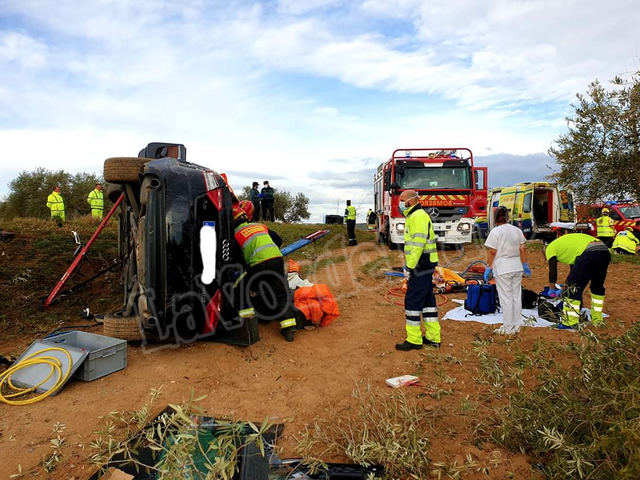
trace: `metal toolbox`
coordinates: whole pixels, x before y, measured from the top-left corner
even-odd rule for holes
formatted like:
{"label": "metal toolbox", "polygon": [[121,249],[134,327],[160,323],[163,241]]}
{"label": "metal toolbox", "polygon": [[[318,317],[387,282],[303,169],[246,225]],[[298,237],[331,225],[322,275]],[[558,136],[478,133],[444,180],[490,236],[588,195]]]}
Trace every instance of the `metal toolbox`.
{"label": "metal toolbox", "polygon": [[69,346],[86,350],[88,354],[83,362],[73,376],[74,379],[85,381],[91,381],[125,368],[127,364],[127,341],[119,339],[81,331],[70,331],[53,336],[45,339],[44,343],[62,347]]}

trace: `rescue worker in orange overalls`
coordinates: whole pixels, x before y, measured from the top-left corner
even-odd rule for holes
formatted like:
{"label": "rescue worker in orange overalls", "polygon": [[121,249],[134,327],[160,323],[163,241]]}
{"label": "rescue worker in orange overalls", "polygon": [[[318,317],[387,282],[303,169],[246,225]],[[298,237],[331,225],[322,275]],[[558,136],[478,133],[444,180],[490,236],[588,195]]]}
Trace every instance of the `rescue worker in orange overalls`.
{"label": "rescue worker in orange overalls", "polygon": [[285,339],[289,342],[294,341],[294,334],[297,328],[292,296],[289,289],[284,267],[283,255],[278,247],[274,242],[267,227],[259,223],[250,223],[254,212],[254,208],[251,202],[244,200],[233,208],[235,239],[242,252],[242,256],[247,267],[247,273],[244,283],[249,301],[262,320],[278,320],[280,324],[280,330]]}

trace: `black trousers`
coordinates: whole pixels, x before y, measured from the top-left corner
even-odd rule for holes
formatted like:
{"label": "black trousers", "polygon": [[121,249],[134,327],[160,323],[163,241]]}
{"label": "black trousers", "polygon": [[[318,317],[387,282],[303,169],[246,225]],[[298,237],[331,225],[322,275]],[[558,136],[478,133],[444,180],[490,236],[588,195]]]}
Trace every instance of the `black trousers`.
{"label": "black trousers", "polygon": [[355,243],[356,241],[355,228],[356,221],[354,220],[346,220],[347,231],[348,237],[350,243]]}
{"label": "black trousers", "polygon": [[258,314],[259,319],[267,321],[275,320],[280,321],[288,319],[295,318],[295,313],[293,309],[293,298],[289,289],[287,280],[284,270],[284,261],[282,257],[270,259],[248,268],[247,280],[245,284],[248,291],[255,293],[255,296],[248,295],[251,305]]}
{"label": "black trousers", "polygon": [[598,239],[604,243],[608,248],[611,248],[615,237],[613,236],[609,237],[598,237]]}
{"label": "black trousers", "polygon": [[258,200],[252,202],[254,207],[254,213],[253,218],[255,221],[259,221],[260,219],[261,206],[261,202]]}
{"label": "black trousers", "polygon": [[275,221],[274,214],[274,200],[264,200],[261,202],[262,212],[262,220],[265,221]]}
{"label": "black trousers", "polygon": [[573,266],[571,266],[570,272],[566,282],[569,298],[576,300],[581,300],[583,292],[590,281],[591,283],[590,287],[592,294],[605,296],[605,289],[604,285],[606,277],[608,266],[611,260],[611,256],[609,250],[587,250],[577,257]]}
{"label": "black trousers", "polygon": [[[420,320],[420,313],[426,314],[427,307],[436,308],[436,298],[433,292],[432,276],[435,268],[425,270],[421,270],[415,269],[409,278],[407,286],[407,290],[405,296],[405,311],[420,312],[416,314],[410,314],[406,313],[406,317],[419,322]],[[428,317],[437,317],[437,311],[434,316],[430,311]]]}

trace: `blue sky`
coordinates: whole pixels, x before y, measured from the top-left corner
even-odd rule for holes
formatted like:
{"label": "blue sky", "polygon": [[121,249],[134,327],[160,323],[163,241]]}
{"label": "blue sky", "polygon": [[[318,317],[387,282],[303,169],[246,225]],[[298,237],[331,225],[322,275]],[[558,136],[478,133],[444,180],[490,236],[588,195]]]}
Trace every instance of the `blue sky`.
{"label": "blue sky", "polygon": [[270,179],[273,187],[305,192],[312,200],[312,221],[334,212],[350,197],[365,212],[372,200],[371,178],[375,167],[397,147],[471,147],[479,164],[489,165],[491,185],[543,179],[553,161],[544,154],[565,128],[572,100],[596,78],[602,81],[637,70],[640,63],[640,12],[635,1],[539,1],[313,0],[231,1],[0,0],[0,139],[4,150],[0,167],[0,196],[8,191],[7,183],[20,171],[40,167],[100,173],[105,157],[135,155],[148,141],[184,142],[190,160],[226,173],[237,190],[254,180]]}

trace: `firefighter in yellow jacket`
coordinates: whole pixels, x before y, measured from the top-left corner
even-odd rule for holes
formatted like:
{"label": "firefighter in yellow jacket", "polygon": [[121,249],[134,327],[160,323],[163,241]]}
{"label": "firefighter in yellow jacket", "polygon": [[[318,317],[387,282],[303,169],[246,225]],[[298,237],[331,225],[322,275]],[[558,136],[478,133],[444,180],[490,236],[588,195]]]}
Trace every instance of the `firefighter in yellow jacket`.
{"label": "firefighter in yellow jacket", "polygon": [[60,193],[62,188],[59,186],[55,186],[51,194],[48,195],[46,206],[50,209],[50,213],[52,220],[57,221],[59,226],[62,226],[62,222],[66,220],[64,200]]}
{"label": "firefighter in yellow jacket", "polygon": [[356,207],[351,204],[351,200],[347,200],[346,205],[344,217],[347,228],[348,240],[348,245],[351,246],[357,245],[355,230],[356,220]]}
{"label": "firefighter in yellow jacket", "polygon": [[[397,350],[405,351],[421,349],[423,345],[439,347],[441,340],[440,325],[438,321],[438,311],[433,291],[432,278],[438,259],[436,237],[430,217],[421,207],[417,192],[413,190],[405,190],[400,196],[399,207],[405,217],[404,244],[405,268],[405,276],[408,276],[407,291],[405,295],[405,316],[406,340],[402,343],[395,345]],[[424,338],[421,332],[421,314],[425,332]]]}
{"label": "firefighter in yellow jacket", "polygon": [[253,306],[262,320],[278,320],[280,324],[280,330],[285,339],[290,342],[294,340],[294,333],[297,329],[295,315],[292,307],[293,303],[284,269],[283,255],[273,240],[266,225],[258,223],[250,223],[249,219],[253,217],[253,204],[248,201],[243,201],[233,208],[235,233],[235,239],[240,248],[247,267],[247,275],[245,282],[247,291],[255,293],[253,301]]}
{"label": "firefighter in yellow jacket", "polygon": [[87,201],[90,206],[91,212],[92,217],[96,219],[102,219],[103,215],[104,207],[104,202],[102,189],[102,185],[98,183],[95,187],[89,194],[87,198]]}
{"label": "firefighter in yellow jacket", "polygon": [[610,211],[607,207],[603,207],[601,211],[601,216],[596,220],[597,232],[597,237],[609,248],[611,249],[614,238],[616,234],[614,227],[614,221],[609,215]]}

